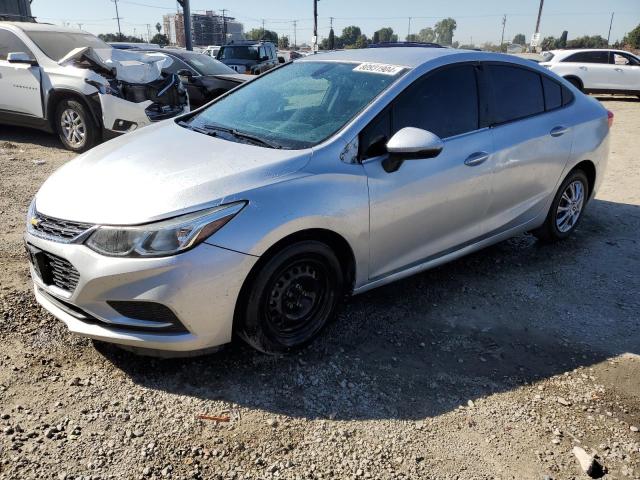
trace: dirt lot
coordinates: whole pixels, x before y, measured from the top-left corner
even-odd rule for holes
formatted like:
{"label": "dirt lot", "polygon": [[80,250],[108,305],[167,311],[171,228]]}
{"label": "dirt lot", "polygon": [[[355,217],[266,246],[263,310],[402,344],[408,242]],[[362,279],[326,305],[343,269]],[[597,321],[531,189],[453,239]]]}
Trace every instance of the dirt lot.
{"label": "dirt lot", "polygon": [[[586,479],[570,450],[575,444],[597,454],[610,479],[640,479],[640,304],[640,161],[639,156],[640,100],[602,98],[603,103],[615,113],[610,164],[604,184],[575,235],[560,245],[542,246],[526,234],[453,263],[352,299],[317,342],[295,356],[277,358],[261,355],[237,342],[217,354],[195,359],[163,360],[144,358],[70,335],[61,323],[37,307],[31,294],[20,236],[28,203],[45,177],[73,156],[60,148],[53,137],[23,129],[0,127],[0,478],[92,478],[283,478]],[[228,416],[229,423],[195,418],[200,414]]]}

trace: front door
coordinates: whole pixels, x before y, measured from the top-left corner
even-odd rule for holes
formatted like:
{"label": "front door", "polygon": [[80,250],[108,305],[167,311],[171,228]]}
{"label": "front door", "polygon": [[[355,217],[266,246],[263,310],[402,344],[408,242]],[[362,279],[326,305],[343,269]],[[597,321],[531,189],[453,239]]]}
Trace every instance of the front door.
{"label": "front door", "polygon": [[40,81],[41,72],[40,67],[24,63],[8,63],[7,54],[15,52],[23,52],[34,58],[30,50],[13,32],[0,28],[0,111],[22,114],[42,118],[43,114]]}
{"label": "front door", "polygon": [[[456,64],[429,73],[398,96],[392,104],[363,130],[360,139],[361,157],[368,179],[370,202],[370,280],[374,280],[425,261],[458,248],[482,235],[485,229],[484,220],[490,198],[492,144],[491,133],[488,128],[480,128],[478,90],[475,65],[469,64]],[[396,171],[385,171],[384,143],[396,132],[407,125],[431,131],[443,139],[445,149],[435,158],[405,160]]]}
{"label": "front door", "polygon": [[612,64],[611,68],[613,69],[612,78],[612,89],[623,91],[631,91],[640,92],[640,60],[633,56],[622,52],[612,52]]}

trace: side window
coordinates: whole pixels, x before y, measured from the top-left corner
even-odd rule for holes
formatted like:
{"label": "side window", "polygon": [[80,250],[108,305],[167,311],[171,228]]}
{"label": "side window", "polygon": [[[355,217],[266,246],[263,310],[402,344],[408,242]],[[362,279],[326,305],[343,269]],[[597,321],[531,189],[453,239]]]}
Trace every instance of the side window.
{"label": "side window", "polygon": [[544,112],[544,97],[539,73],[524,68],[512,66],[488,64],[486,70],[492,93],[491,98],[491,111],[492,123],[497,124],[519,119]]}
{"label": "side window", "polygon": [[13,33],[3,29],[0,29],[0,60],[6,60],[8,53],[15,52],[23,52],[28,54],[33,59],[34,57],[28,47]]}
{"label": "side window", "polygon": [[264,57],[266,56],[265,48],[266,47],[263,46],[259,47],[259,58],[260,60]]}
{"label": "side window", "polygon": [[270,46],[270,57],[272,60],[276,59],[276,53],[275,48],[274,46]]}
{"label": "side window", "polygon": [[606,64],[609,63],[609,51],[605,50],[598,51],[592,51],[578,52],[570,56],[563,60],[563,62],[592,63],[602,63]]}
{"label": "side window", "polygon": [[556,109],[562,106],[562,88],[560,84],[542,74],[542,81],[544,93],[545,107],[547,111],[551,110]]}
{"label": "side window", "polygon": [[636,58],[630,55],[624,53],[612,52],[612,63],[616,65],[636,66],[640,65],[640,61]]}
{"label": "side window", "polygon": [[562,87],[562,106],[568,105],[568,104],[572,102],[574,98],[573,94],[567,87],[563,86]]}
{"label": "side window", "polygon": [[179,59],[175,57],[170,57],[172,61],[172,63],[166,68],[163,70],[169,73],[176,73],[180,70],[186,69],[191,71],[195,74],[196,74],[191,67],[189,67],[186,63]]}
{"label": "side window", "polygon": [[430,74],[416,82],[398,96],[394,103],[392,116],[394,133],[405,127],[415,127],[430,131],[442,138],[446,138],[478,129],[479,123],[478,91],[475,70],[472,65],[459,65],[451,67],[447,67]]}

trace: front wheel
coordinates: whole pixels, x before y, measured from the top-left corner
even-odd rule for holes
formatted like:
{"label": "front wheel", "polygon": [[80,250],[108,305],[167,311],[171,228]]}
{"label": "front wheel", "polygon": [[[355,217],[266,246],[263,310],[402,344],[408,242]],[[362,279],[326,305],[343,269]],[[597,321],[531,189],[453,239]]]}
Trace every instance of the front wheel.
{"label": "front wheel", "polygon": [[287,246],[273,256],[263,264],[248,285],[239,305],[239,313],[237,333],[254,348],[266,353],[282,353],[302,347],[313,339],[332,318],[343,293],[344,278],[340,264],[334,252],[326,244],[316,241],[304,241]]}
{"label": "front wheel", "polygon": [[542,241],[551,242],[561,240],[567,237],[574,231],[582,217],[589,195],[588,179],[582,170],[576,170],[570,173],[560,186],[553,201],[544,224],[539,228],[531,232]]}
{"label": "front wheel", "polygon": [[60,139],[64,146],[68,149],[77,152],[82,152],[94,146],[98,139],[99,134],[98,129],[87,108],[80,101],[69,99],[61,101],[57,106],[55,119],[57,131]]}

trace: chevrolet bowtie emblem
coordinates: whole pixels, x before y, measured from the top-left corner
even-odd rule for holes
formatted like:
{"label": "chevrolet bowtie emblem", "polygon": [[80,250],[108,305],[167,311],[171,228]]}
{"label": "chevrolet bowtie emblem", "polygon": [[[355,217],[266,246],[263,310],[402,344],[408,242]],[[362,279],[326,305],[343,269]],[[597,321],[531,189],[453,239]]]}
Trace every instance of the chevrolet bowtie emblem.
{"label": "chevrolet bowtie emblem", "polygon": [[41,220],[36,217],[32,217],[30,221],[31,225],[35,227],[36,225],[37,227]]}

